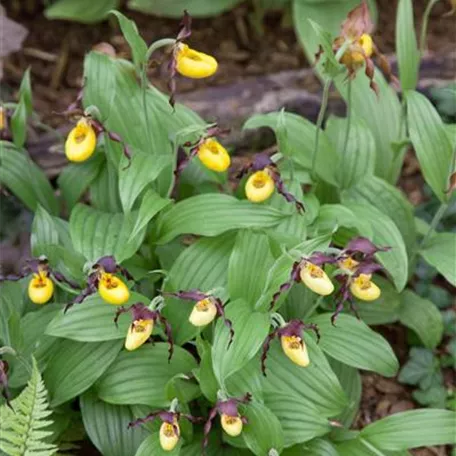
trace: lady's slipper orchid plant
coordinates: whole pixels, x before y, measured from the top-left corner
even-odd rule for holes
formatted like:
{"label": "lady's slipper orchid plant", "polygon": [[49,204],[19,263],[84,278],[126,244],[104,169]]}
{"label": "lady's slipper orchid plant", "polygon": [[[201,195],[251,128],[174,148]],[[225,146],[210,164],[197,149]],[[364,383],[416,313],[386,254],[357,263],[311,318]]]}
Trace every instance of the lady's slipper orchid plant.
{"label": "lady's slipper orchid plant", "polygon": [[32,274],[34,274],[28,285],[28,295],[31,301],[36,304],[45,304],[52,298],[54,291],[54,284],[53,279],[57,282],[65,283],[74,289],[79,288],[77,284],[70,280],[66,279],[64,275],[52,269],[51,268],[46,257],[42,256],[38,258],[29,259],[18,275],[14,275],[0,276],[0,282],[6,280],[13,281],[17,281]]}
{"label": "lady's slipper orchid plant", "polygon": [[245,187],[246,196],[249,201],[256,203],[264,202],[271,197],[275,189],[284,197],[287,202],[294,203],[299,213],[305,211],[303,204],[296,199],[293,195],[286,190],[276,163],[265,153],[260,153],[255,156],[253,161],[239,173],[238,177],[240,178],[250,171],[254,171],[247,180]]}
{"label": "lady's slipper orchid plant", "polygon": [[241,415],[238,410],[238,406],[242,404],[246,404],[250,402],[252,397],[250,393],[245,394],[242,398],[233,398],[227,399],[219,392],[219,399],[216,404],[211,410],[204,426],[204,433],[203,450],[207,447],[209,440],[209,434],[211,430],[213,421],[217,414],[219,414],[222,428],[228,435],[234,437],[239,436],[242,432],[244,425],[248,423],[247,418]]}
{"label": "lady's slipper orchid plant", "polygon": [[132,316],[132,322],[128,330],[125,342],[125,348],[129,351],[135,350],[141,346],[150,339],[155,323],[158,321],[163,325],[169,346],[169,361],[172,357],[174,347],[171,326],[164,316],[160,313],[163,303],[163,298],[160,296],[153,300],[149,306],[147,306],[140,302],[134,304],[126,308],[120,307],[116,312],[114,321],[117,326],[119,316],[124,313],[130,312]]}
{"label": "lady's slipper orchid plant", "polygon": [[217,297],[209,293],[204,293],[196,289],[194,290],[173,292],[169,293],[165,293],[165,295],[174,296],[180,299],[194,301],[195,304],[189,318],[190,323],[198,327],[205,326],[213,321],[217,315],[223,318],[225,324],[228,328],[230,332],[229,346],[232,342],[234,336],[234,332],[231,321],[226,318],[222,301]]}
{"label": "lady's slipper orchid plant", "polygon": [[195,417],[191,415],[175,411],[177,404],[177,400],[174,399],[169,410],[159,410],[148,415],[144,418],[140,418],[128,424],[129,428],[149,422],[153,422],[157,418],[163,421],[159,431],[159,439],[161,448],[165,451],[172,451],[176,446],[180,438],[180,431],[179,422],[182,417],[193,423],[200,423],[204,420],[199,417]]}
{"label": "lady's slipper orchid plant", "polygon": [[98,292],[104,301],[110,304],[117,305],[121,305],[126,303],[130,297],[130,292],[126,284],[118,277],[114,274],[120,273],[128,280],[133,280],[133,278],[126,269],[117,264],[116,259],[112,256],[106,256],[99,259],[92,267],[93,272],[90,273],[87,280],[87,285],[75,299],[66,306],[65,311],[69,309],[72,305],[81,303],[89,296]]}
{"label": "lady's slipper orchid plant", "polygon": [[12,407],[10,401],[10,394],[8,386],[8,376],[9,366],[7,361],[3,360],[0,359],[0,383],[1,393],[6,402],[6,403],[12,410]]}
{"label": "lady's slipper orchid plant", "polygon": [[310,330],[314,331],[319,342],[320,336],[317,325],[311,323],[307,324],[299,320],[292,320],[287,323],[280,314],[275,313],[271,315],[272,322],[275,328],[267,337],[263,345],[261,360],[261,368],[264,376],[266,376],[266,361],[271,342],[276,336],[280,338],[282,349],[285,355],[295,364],[302,367],[307,367],[310,362],[306,345],[301,334],[305,330]]}

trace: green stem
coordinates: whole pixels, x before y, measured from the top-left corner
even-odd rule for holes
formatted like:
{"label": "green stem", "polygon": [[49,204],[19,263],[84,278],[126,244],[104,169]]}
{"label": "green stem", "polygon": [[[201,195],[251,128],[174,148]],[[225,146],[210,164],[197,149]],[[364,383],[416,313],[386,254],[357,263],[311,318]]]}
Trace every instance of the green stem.
{"label": "green stem", "polygon": [[317,158],[319,146],[319,141],[321,129],[327,108],[329,95],[329,90],[332,83],[332,79],[328,79],[325,83],[323,90],[322,99],[321,105],[317,120],[317,125],[314,148],[312,159],[311,173],[312,179],[315,179],[315,175]]}
{"label": "green stem", "polygon": [[420,244],[421,249],[425,247],[427,242],[436,228],[442,218],[448,207],[448,203],[441,203],[441,204],[438,210],[435,214],[432,220],[429,228],[428,231],[422,240]]}
{"label": "green stem", "polygon": [[348,84],[347,99],[347,124],[346,131],[343,148],[342,151],[342,158],[345,157],[346,152],[348,144],[351,126],[352,108],[352,103],[351,99],[352,95],[352,82],[349,78]]}
{"label": "green stem", "polygon": [[430,0],[427,6],[423,15],[423,20],[421,28],[420,41],[420,55],[422,56],[424,52],[425,48],[428,24],[430,13],[433,7],[439,0]]}

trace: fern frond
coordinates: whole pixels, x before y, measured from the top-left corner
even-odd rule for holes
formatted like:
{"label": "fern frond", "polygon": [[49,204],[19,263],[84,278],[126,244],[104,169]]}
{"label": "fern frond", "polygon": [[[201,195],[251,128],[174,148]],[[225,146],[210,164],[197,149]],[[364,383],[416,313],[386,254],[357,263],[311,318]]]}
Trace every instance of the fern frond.
{"label": "fern frond", "polygon": [[35,360],[33,358],[33,369],[31,377],[26,387],[18,397],[11,402],[13,410],[4,405],[0,407],[0,421],[2,429],[0,435],[0,449],[9,456],[52,456],[56,454],[58,448],[54,445],[48,443],[44,440],[51,435],[52,431],[42,430],[52,424],[52,420],[44,419],[53,413],[49,408],[45,386]]}

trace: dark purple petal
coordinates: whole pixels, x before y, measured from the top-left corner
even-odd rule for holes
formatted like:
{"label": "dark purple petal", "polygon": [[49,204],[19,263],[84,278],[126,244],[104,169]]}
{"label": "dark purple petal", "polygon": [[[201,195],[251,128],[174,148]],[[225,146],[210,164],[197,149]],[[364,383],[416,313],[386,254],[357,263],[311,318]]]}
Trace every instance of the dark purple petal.
{"label": "dark purple petal", "polygon": [[80,288],[78,284],[75,282],[68,279],[62,274],[59,272],[52,270],[52,274],[56,281],[65,283],[71,287],[71,288],[76,289]]}
{"label": "dark purple petal", "polygon": [[159,416],[162,411],[157,411],[159,412],[155,412],[151,413],[144,418],[140,418],[136,420],[131,422],[128,424],[128,428],[134,427],[140,424],[144,424],[145,423],[154,421],[157,416]]}
{"label": "dark purple petal", "polygon": [[212,423],[217,414],[218,410],[218,404],[211,409],[206,422],[204,426],[204,437],[202,445],[202,454],[204,455],[209,442],[209,435],[212,427]]}
{"label": "dark purple petal", "polygon": [[272,341],[276,336],[278,332],[278,329],[276,329],[268,335],[264,343],[263,343],[261,359],[261,370],[264,376],[266,376],[266,361],[267,357],[270,347],[270,345]]}
{"label": "dark purple petal", "polygon": [[273,309],[276,303],[282,294],[290,288],[294,282],[300,282],[301,262],[299,261],[293,264],[289,279],[284,284],[280,285],[279,290],[273,295],[269,310]]}
{"label": "dark purple petal", "polygon": [[231,417],[236,417],[239,415],[238,410],[238,400],[237,400],[233,398],[226,401],[220,402],[218,403],[217,407],[220,414],[224,414]]}
{"label": "dark purple petal", "polygon": [[332,264],[337,263],[338,259],[332,256],[327,255],[321,252],[315,252],[306,260],[313,264],[317,266],[321,266],[325,264]]}
{"label": "dark purple petal", "polygon": [[186,39],[191,36],[191,27],[192,19],[190,15],[187,11],[188,10],[184,10],[184,15],[180,23],[181,29],[178,34],[176,40],[180,42]]}
{"label": "dark purple petal", "polygon": [[4,360],[0,360],[0,387],[2,391],[2,396],[3,396],[5,400],[7,405],[14,411],[11,405],[10,400],[10,395],[8,385],[8,377],[7,375],[9,368],[8,362]]}
{"label": "dark purple petal", "polygon": [[279,173],[278,174],[278,171],[273,174],[273,178],[275,183],[276,188],[279,194],[280,194],[284,197],[287,202],[294,203],[299,213],[304,213],[305,211],[304,205],[296,199],[294,195],[287,191]]}
{"label": "dark purple petal", "polygon": [[279,328],[278,333],[279,337],[286,336],[290,337],[293,336],[302,338],[302,332],[304,325],[304,323],[300,320],[295,319],[288,322],[286,326]]}
{"label": "dark purple petal", "polygon": [[172,332],[171,326],[170,325],[166,318],[162,316],[159,312],[156,312],[158,318],[160,322],[161,322],[165,329],[165,334],[166,334],[169,346],[169,352],[168,361],[169,363],[171,359],[173,354],[174,348]]}
{"label": "dark purple petal", "polygon": [[105,272],[113,274],[118,271],[117,270],[117,263],[113,255],[109,256],[105,256],[101,258],[95,263],[94,268],[102,268]]}
{"label": "dark purple petal", "polygon": [[373,273],[385,269],[380,265],[371,261],[367,261],[362,263],[358,266],[354,275],[355,277],[360,275],[361,274],[371,274]]}
{"label": "dark purple petal", "polygon": [[224,324],[226,325],[229,330],[230,334],[230,336],[227,348],[229,348],[233,340],[234,335],[234,331],[232,323],[228,318],[226,318],[223,305],[219,298],[212,298],[217,311],[217,314],[224,320]]}
{"label": "dark purple petal", "polygon": [[260,171],[270,166],[275,167],[275,164],[271,159],[267,153],[258,153],[260,154],[256,154],[254,158],[252,163],[251,168],[253,172]]}
{"label": "dark purple petal", "polygon": [[344,252],[350,255],[356,253],[361,253],[367,256],[371,256],[380,251],[386,251],[390,250],[390,247],[379,247],[374,244],[368,239],[364,237],[357,237],[349,242],[349,243],[344,250]]}
{"label": "dark purple petal", "polygon": [[176,292],[168,292],[162,293],[166,296],[167,295],[176,297],[180,299],[186,300],[190,300],[196,302],[197,302],[210,297],[210,296],[196,289],[191,289],[193,290],[183,291],[183,290]]}
{"label": "dark purple petal", "polygon": [[83,302],[87,297],[97,292],[98,280],[98,279],[95,281],[88,281],[88,283],[87,287],[82,290],[78,296],[77,296],[66,305],[64,309],[64,313],[65,313],[75,304],[79,304]]}

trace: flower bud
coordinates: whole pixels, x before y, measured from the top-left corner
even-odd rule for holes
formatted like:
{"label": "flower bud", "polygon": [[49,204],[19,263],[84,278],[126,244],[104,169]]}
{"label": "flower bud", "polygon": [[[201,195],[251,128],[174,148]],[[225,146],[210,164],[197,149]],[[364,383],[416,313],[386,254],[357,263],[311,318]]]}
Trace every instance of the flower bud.
{"label": "flower bud", "polygon": [[223,413],[221,415],[221,424],[223,429],[229,436],[236,437],[240,435],[242,431],[243,427],[243,423],[241,418],[239,415],[235,416],[231,416]]}
{"label": "flower bud", "polygon": [[214,57],[198,51],[191,49],[188,45],[180,44],[176,57],[176,69],[180,74],[189,78],[197,79],[209,77],[215,73],[218,67],[218,64]]}
{"label": "flower bud", "polygon": [[121,305],[128,301],[130,296],[130,292],[128,288],[125,283],[115,276],[111,274],[107,273],[102,273],[99,282],[98,291],[103,300],[110,304],[117,305]]}
{"label": "flower bud", "polygon": [[198,149],[198,157],[205,167],[211,170],[218,172],[223,172],[227,170],[230,165],[231,161],[230,157],[227,151],[219,142],[211,138],[207,138],[204,142]]}
{"label": "flower bud", "polygon": [[41,272],[37,274],[33,274],[33,277],[30,282],[28,288],[28,294],[31,301],[36,304],[44,304],[48,302],[51,298],[53,294],[54,290],[54,285],[51,279],[45,274],[45,273]]}
{"label": "flower bud", "polygon": [[307,261],[304,266],[300,272],[300,276],[303,283],[310,289],[314,292],[322,296],[326,296],[331,294],[334,290],[334,286],[329,278],[322,268]]}
{"label": "flower bud", "polygon": [[164,451],[171,451],[175,448],[177,444],[179,439],[179,435],[180,431],[178,423],[175,421],[173,425],[167,422],[163,422],[160,428],[159,435],[160,445]]}
{"label": "flower bud", "polygon": [[128,351],[132,351],[138,348],[144,344],[148,340],[151,335],[153,330],[154,324],[153,320],[135,320],[130,326],[126,338],[125,343],[125,347]]}
{"label": "flower bud", "polygon": [[282,348],[286,356],[294,363],[300,366],[304,367],[308,366],[310,362],[306,346],[300,337],[292,335],[293,336],[281,336],[281,342]]}
{"label": "flower bud", "polygon": [[205,299],[198,301],[195,305],[189,317],[189,320],[191,324],[198,327],[207,325],[213,321],[216,316],[217,312],[216,306],[210,298],[205,298]]}
{"label": "flower bud", "polygon": [[245,190],[246,195],[248,200],[252,202],[257,203],[262,202],[266,200],[271,196],[274,191],[275,187],[274,181],[266,169],[254,173],[249,177],[246,183]]}
{"label": "flower bud", "polygon": [[379,298],[381,294],[381,290],[376,284],[371,281],[371,274],[361,274],[355,278],[350,285],[350,290],[353,295],[357,298],[364,301],[373,301]]}
{"label": "flower bud", "polygon": [[97,140],[95,131],[88,120],[83,117],[78,121],[77,125],[73,128],[69,134],[65,144],[65,153],[68,159],[73,162],[82,162],[91,157],[95,150]]}

